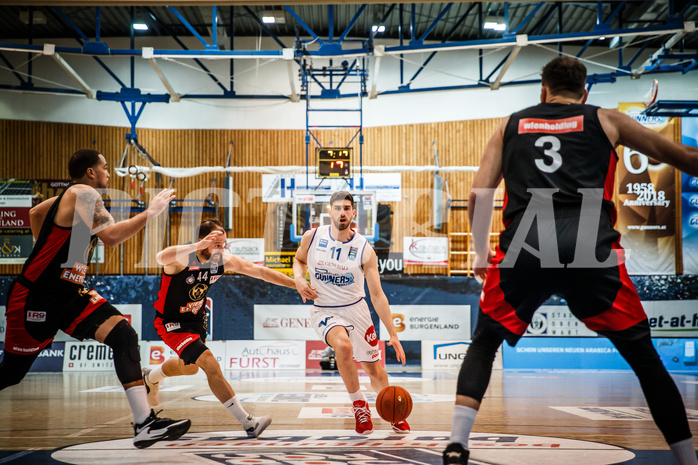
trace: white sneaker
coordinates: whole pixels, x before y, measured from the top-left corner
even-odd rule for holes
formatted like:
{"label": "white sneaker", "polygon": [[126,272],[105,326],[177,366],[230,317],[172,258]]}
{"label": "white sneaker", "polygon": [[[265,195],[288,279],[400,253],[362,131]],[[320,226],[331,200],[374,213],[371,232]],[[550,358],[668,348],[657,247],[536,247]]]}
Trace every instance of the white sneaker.
{"label": "white sneaker", "polygon": [[191,425],[191,421],[187,419],[179,420],[174,420],[167,418],[158,418],[152,409],[149,417],[141,424],[134,424],[134,443],[135,447],[142,449],[150,446],[156,442],[163,440],[173,440],[177,439],[187,432]]}
{"label": "white sneaker", "polygon": [[142,370],[143,378],[145,383],[147,394],[148,403],[152,407],[159,406],[159,382],[153,383],[149,381],[148,376],[152,370],[144,367]]}
{"label": "white sneaker", "polygon": [[272,420],[270,416],[254,417],[250,414],[242,425],[246,432],[249,438],[256,438],[271,424]]}

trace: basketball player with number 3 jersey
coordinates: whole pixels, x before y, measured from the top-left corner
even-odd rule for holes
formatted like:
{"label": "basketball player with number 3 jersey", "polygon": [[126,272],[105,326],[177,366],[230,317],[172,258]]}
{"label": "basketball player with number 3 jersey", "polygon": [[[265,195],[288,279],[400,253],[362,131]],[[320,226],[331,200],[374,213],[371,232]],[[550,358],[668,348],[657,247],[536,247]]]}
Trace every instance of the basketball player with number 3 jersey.
{"label": "basketball player with number 3 jersey", "polygon": [[[496,352],[504,340],[513,347],[525,332],[539,306],[554,294],[564,299],[571,312],[590,329],[608,338],[636,373],[653,418],[680,465],[698,465],[685,409],[680,393],[653,346],[649,323],[636,290],[627,273],[619,234],[614,228],[616,215],[613,199],[617,145],[623,145],[694,175],[698,175],[698,150],[671,141],[618,111],[586,105],[586,67],[574,58],[560,56],[546,64],[542,73],[541,103],[505,118],[488,142],[472,187],[468,206],[476,255],[474,271],[479,281],[484,282],[476,326],[459,374],[450,443],[443,454],[443,464],[468,464],[468,442],[472,426],[488,385]],[[496,253],[488,248],[494,190],[503,179],[505,183],[504,226]]]}
{"label": "basketball player with number 3 jersey", "polygon": [[[364,282],[367,283],[376,312],[390,334],[390,340],[386,343],[395,349],[398,361],[405,365],[405,354],[394,327],[388,301],[381,287],[375,251],[364,237],[349,227],[356,214],[355,204],[351,193],[339,190],[331,196],[329,204],[331,224],[309,230],[304,234],[294,260],[293,268],[296,287],[304,300],[315,300],[311,313],[311,322],[318,336],[335,350],[337,368],[344,382],[352,402],[356,421],[355,432],[366,435],[373,432],[371,413],[365,397],[360,388],[358,372],[355,361],[359,363],[370,378],[373,389],[378,393],[389,385],[387,374],[380,361],[381,355],[378,345],[378,340],[365,297]],[[405,420],[391,424],[395,432],[405,434],[411,429]],[[310,283],[304,277],[309,269]]]}

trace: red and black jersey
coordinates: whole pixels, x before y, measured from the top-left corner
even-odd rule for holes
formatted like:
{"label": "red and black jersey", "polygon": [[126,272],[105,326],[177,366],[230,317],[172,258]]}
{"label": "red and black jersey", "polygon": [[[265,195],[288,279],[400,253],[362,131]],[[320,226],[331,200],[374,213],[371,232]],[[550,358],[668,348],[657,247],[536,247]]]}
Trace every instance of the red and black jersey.
{"label": "red and black jersey", "polygon": [[[500,246],[505,253],[528,207],[547,208],[545,203],[532,205],[532,189],[539,189],[537,201],[542,197],[550,196],[557,227],[559,249],[561,254],[573,254],[579,220],[569,228],[556,221],[565,218],[579,218],[585,194],[590,197],[590,189],[601,193],[598,208],[592,215],[600,215],[600,226],[597,244],[608,248],[619,236],[613,228],[616,216],[615,207],[612,200],[617,155],[598,118],[598,107],[582,104],[543,103],[511,115],[504,132],[502,164],[506,193],[503,215],[505,228],[500,237]],[[527,240],[536,248],[537,239],[531,236]]]}
{"label": "red and black jersey", "polygon": [[18,280],[25,287],[39,292],[49,300],[61,301],[64,297],[71,297],[80,292],[84,292],[84,282],[91,257],[98,240],[96,236],[92,234],[90,228],[81,220],[71,227],[62,227],[55,224],[54,218],[66,189],[56,200],[48,211],[37,240],[31,253],[24,265]]}
{"label": "red and black jersey", "polygon": [[203,322],[205,314],[204,307],[207,293],[211,285],[217,281],[224,272],[223,255],[215,262],[209,262],[201,263],[198,259],[196,252],[192,252],[188,258],[188,266],[178,273],[173,275],[169,275],[163,272],[158,298],[154,305],[157,312],[157,316],[166,321],[189,322]]}
{"label": "red and black jersey", "polygon": [[582,104],[563,104],[543,103],[511,115],[505,130],[502,169],[506,185],[506,201],[503,214],[505,221],[510,221],[526,209],[531,198],[530,188],[560,189],[552,198],[556,209],[580,209],[583,197],[579,190],[589,188],[604,189],[603,206],[607,211],[615,211],[612,200],[615,169],[617,156],[598,119],[598,107]]}

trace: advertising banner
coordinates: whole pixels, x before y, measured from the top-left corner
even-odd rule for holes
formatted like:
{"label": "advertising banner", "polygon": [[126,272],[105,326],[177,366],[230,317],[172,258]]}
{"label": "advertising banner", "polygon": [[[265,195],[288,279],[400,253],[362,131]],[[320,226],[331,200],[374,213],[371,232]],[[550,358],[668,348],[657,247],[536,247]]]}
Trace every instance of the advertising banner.
{"label": "advertising banner", "polygon": [[[400,340],[409,341],[436,340],[458,340],[465,337],[470,337],[470,305],[391,305],[393,324]],[[389,340],[389,333],[381,321],[380,328],[380,340]]]}
{"label": "advertising banner", "polygon": [[[692,176],[682,173],[682,242],[683,272],[686,274],[698,274],[698,177]],[[698,118],[682,118],[681,126],[682,130],[681,142],[685,145],[698,147]]]}
{"label": "advertising banner", "polygon": [[293,277],[293,260],[295,256],[295,252],[265,252],[264,257],[264,265],[269,268],[273,269],[289,276]]}
{"label": "advertising banner", "polygon": [[[306,341],[306,369],[321,369],[320,362],[322,358],[322,352],[329,346],[323,341],[315,340],[313,341]],[[381,353],[381,365],[385,367],[385,341],[379,341],[379,349]],[[358,370],[362,366],[357,362]]]}
{"label": "advertising banner", "polygon": [[65,351],[63,363],[63,372],[100,372],[104,371],[108,372],[114,370],[113,356],[112,349],[108,346],[99,342],[98,341],[69,341],[65,343]]}
{"label": "advertising banner", "polygon": [[555,337],[567,336],[576,337],[596,337],[597,333],[589,329],[579,320],[573,315],[567,306],[559,305],[542,305],[536,312],[524,336],[532,336]]}
{"label": "advertising banner", "polygon": [[605,338],[551,338],[521,338],[515,348],[503,343],[503,369],[597,369],[626,370],[631,369],[609,340]]}
{"label": "advertising banner", "polygon": [[238,257],[256,264],[263,265],[265,264],[264,239],[251,239],[227,239],[226,244],[226,252],[237,256]]}
{"label": "advertising banner", "polygon": [[306,341],[238,341],[226,341],[226,353],[225,364],[221,367],[225,370],[237,370],[241,369],[264,370],[295,369],[304,370],[306,357]]}
{"label": "advertising banner", "polygon": [[[619,160],[617,167],[617,206],[618,214],[616,227],[622,235],[621,244],[625,249],[630,251],[626,256],[626,266],[629,274],[676,274],[676,245],[675,241],[676,207],[676,189],[675,170],[672,166],[658,162],[639,152],[620,146],[617,148]],[[618,105],[620,111],[632,117],[646,127],[658,132],[669,139],[675,140],[676,120],[666,117],[653,117],[642,115],[646,107],[640,103],[622,103]]]}
{"label": "advertising banner", "polygon": [[698,300],[675,300],[673,301],[643,301],[643,306],[648,317],[649,323],[653,337],[672,337],[693,338],[698,337]]}
{"label": "advertising banner", "polygon": [[313,305],[260,305],[254,304],[254,340],[305,340],[307,341],[318,340],[318,337],[312,326],[310,318],[310,310]]}
{"label": "advertising banner", "polygon": [[[422,370],[459,370],[470,345],[470,341],[464,341],[421,341],[421,364]],[[494,369],[502,369],[502,351],[499,349],[495,358],[493,366]]]}
{"label": "advertising banner", "polygon": [[403,237],[403,245],[404,265],[448,266],[448,237]]}

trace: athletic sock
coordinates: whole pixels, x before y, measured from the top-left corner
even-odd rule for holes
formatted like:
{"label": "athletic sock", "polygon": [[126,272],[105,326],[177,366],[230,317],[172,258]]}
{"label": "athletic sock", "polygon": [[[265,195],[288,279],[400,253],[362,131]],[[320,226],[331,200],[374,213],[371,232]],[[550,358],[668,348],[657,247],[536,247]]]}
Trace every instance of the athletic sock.
{"label": "athletic sock", "polygon": [[149,416],[151,412],[151,408],[148,403],[147,399],[146,388],[143,384],[139,386],[135,386],[130,388],[125,391],[128,401],[134,417],[134,422],[137,424],[142,424]]}
{"label": "athletic sock", "polygon": [[478,411],[470,407],[455,405],[453,410],[450,442],[459,442],[466,450],[468,447],[468,443],[470,434]]}
{"label": "athletic sock", "polygon": [[242,406],[236,396],[234,396],[223,404],[224,407],[229,410],[232,415],[242,424],[246,420],[249,415]]}
{"label": "athletic sock", "polygon": [[164,374],[162,367],[164,365],[160,364],[156,368],[152,369],[148,375],[148,381],[152,384],[153,384],[157,383],[168,376]]}
{"label": "athletic sock", "polygon": [[349,393],[350,400],[353,402],[361,400],[366,401],[366,398],[360,388],[359,390],[353,393]]}
{"label": "athletic sock", "polygon": [[698,460],[694,446],[692,438],[688,438],[669,445],[672,452],[680,465],[698,465]]}

